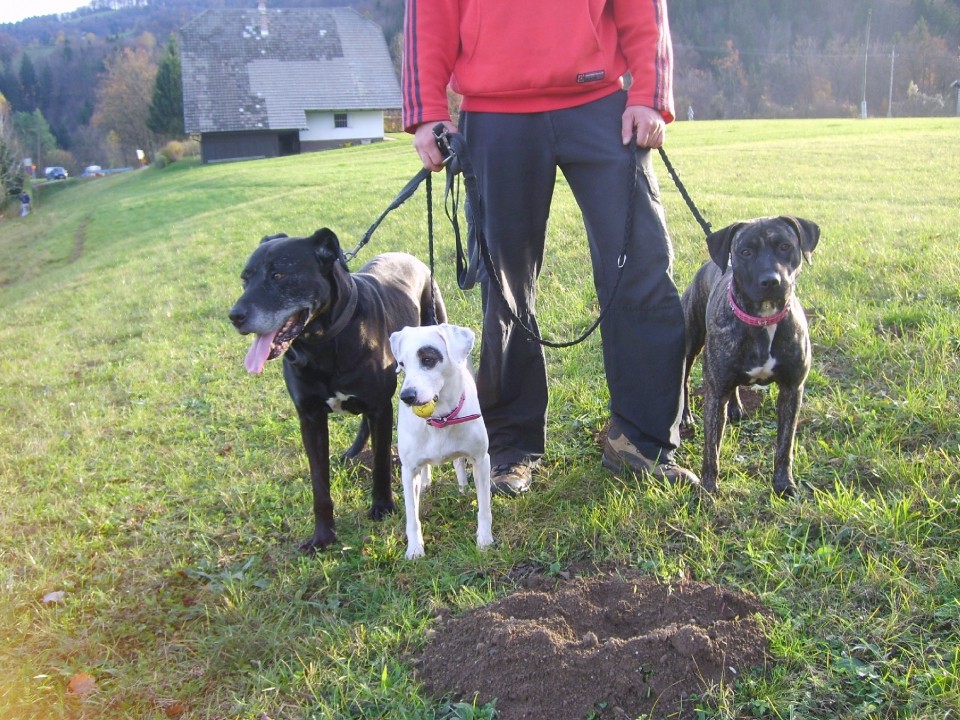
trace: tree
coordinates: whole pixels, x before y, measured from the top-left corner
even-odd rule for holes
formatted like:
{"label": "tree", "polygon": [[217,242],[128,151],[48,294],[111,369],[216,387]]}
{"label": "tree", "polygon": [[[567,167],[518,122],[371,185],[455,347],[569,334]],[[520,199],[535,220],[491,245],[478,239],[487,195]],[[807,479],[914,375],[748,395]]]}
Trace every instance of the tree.
{"label": "tree", "polygon": [[17,112],[13,114],[13,124],[20,147],[24,149],[27,154],[33,156],[34,163],[39,166],[43,159],[56,150],[56,140],[46,119],[38,108],[32,112]]}
{"label": "tree", "polygon": [[0,72],[0,95],[3,95],[11,111],[14,108],[21,107],[19,78],[13,68],[12,63],[4,63],[2,72]]}
{"label": "tree", "polygon": [[147,119],[148,128],[157,134],[171,137],[179,137],[184,135],[181,64],[175,35],[171,35],[157,73],[154,85],[152,98]]}
{"label": "tree", "polygon": [[0,185],[3,195],[0,199],[0,207],[4,204],[7,197],[21,191],[24,181],[23,166],[21,160],[22,154],[12,125],[10,106],[6,99],[0,94]]}
{"label": "tree", "polygon": [[147,119],[157,67],[145,50],[135,50],[124,48],[105,61],[105,70],[96,92],[97,100],[91,123],[108,133],[112,132],[118,139],[125,162],[135,164],[137,160],[136,150],[140,149],[148,153],[152,152],[157,138],[147,124]]}
{"label": "tree", "polygon": [[22,56],[19,76],[21,96],[28,109],[36,109],[39,92],[39,83],[34,65],[28,54],[24,53]]}

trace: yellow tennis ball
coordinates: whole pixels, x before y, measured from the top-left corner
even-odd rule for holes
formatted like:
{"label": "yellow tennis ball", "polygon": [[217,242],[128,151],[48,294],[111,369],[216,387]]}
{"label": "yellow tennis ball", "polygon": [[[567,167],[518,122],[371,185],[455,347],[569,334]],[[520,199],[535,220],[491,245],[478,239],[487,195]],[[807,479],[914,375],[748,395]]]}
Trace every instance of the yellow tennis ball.
{"label": "yellow tennis ball", "polygon": [[435,399],[422,404],[412,406],[413,413],[421,418],[425,419],[430,417],[435,409],[436,405]]}

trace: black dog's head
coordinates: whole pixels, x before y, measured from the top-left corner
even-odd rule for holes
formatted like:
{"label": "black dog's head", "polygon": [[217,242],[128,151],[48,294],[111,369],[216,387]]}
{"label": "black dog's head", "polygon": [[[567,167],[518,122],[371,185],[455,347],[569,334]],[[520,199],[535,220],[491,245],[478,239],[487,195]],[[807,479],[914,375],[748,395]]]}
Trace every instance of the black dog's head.
{"label": "black dog's head", "polygon": [[246,358],[245,365],[250,372],[260,373],[267,361],[281,356],[312,319],[329,310],[332,304],[337,274],[348,273],[337,236],[329,229],[321,228],[308,238],[295,238],[282,234],[264,237],[249,259],[241,275],[244,291],[229,313],[229,318],[241,334],[253,333],[257,336]]}
{"label": "black dog's head", "polygon": [[754,302],[770,302],[782,305],[792,288],[803,259],[812,263],[812,254],[820,239],[820,227],[811,221],[791,216],[780,216],[735,223],[708,236],[707,241],[709,252],[715,264],[725,271],[729,260],[738,289]]}

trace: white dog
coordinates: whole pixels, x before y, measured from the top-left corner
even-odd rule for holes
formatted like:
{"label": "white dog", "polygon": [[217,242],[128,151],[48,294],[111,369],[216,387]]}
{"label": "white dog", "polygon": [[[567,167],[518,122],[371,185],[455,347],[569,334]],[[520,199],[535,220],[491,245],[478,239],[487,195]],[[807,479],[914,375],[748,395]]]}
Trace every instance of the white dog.
{"label": "white dog", "polygon": [[488,436],[480,411],[475,382],[467,363],[476,336],[469,328],[445,324],[405,328],[390,335],[391,350],[405,376],[401,387],[397,429],[406,516],[407,560],[425,555],[419,512],[421,491],[430,484],[431,466],[446,461],[454,461],[460,492],[465,492],[467,483],[465,459],[471,460],[478,505],[477,545],[482,549],[492,544],[490,460],[488,452]]}

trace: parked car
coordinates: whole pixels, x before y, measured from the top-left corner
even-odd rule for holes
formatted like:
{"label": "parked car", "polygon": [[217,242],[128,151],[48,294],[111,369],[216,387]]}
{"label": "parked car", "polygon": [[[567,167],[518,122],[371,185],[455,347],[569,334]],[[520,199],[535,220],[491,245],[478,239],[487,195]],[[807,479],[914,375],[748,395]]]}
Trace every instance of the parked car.
{"label": "parked car", "polygon": [[69,176],[65,168],[57,166],[45,167],[44,176],[47,180],[64,180]]}
{"label": "parked car", "polygon": [[85,167],[82,173],[81,177],[99,177],[104,176],[104,172],[101,166],[97,165],[91,165]]}

